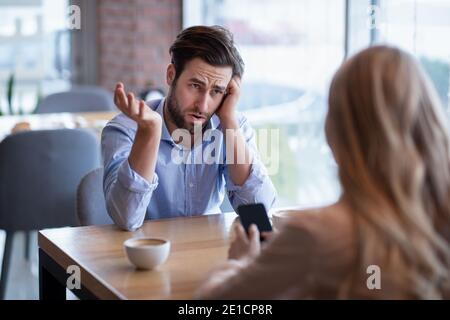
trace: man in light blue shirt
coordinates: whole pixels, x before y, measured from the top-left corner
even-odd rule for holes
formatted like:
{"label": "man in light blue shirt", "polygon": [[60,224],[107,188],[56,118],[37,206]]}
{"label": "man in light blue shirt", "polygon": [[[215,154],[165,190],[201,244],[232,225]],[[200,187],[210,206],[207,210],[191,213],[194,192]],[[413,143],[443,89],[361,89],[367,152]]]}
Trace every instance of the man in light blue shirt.
{"label": "man in light blue shirt", "polygon": [[115,223],[123,229],[134,230],[140,227],[145,219],[153,219],[218,213],[226,192],[234,209],[241,204],[262,202],[268,210],[273,204],[276,196],[274,188],[257,153],[254,132],[244,117],[235,111],[240,92],[240,82],[243,72],[243,62],[233,43],[232,35],[225,28],[199,26],[186,29],[179,34],[170,49],[172,60],[167,69],[166,79],[170,89],[166,98],[149,102],[137,101],[132,93],[125,94],[123,83],[118,84],[115,91],[115,103],[122,112],[108,123],[102,134],[102,151],[104,162],[104,191],[108,212]]}

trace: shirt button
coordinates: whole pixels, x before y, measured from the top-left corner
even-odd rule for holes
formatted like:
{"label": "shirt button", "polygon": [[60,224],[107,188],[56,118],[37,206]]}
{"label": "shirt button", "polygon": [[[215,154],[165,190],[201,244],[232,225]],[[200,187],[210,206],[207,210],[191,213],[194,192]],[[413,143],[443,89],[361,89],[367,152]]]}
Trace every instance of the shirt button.
{"label": "shirt button", "polygon": [[189,183],[189,185],[191,188],[195,185],[193,183]]}

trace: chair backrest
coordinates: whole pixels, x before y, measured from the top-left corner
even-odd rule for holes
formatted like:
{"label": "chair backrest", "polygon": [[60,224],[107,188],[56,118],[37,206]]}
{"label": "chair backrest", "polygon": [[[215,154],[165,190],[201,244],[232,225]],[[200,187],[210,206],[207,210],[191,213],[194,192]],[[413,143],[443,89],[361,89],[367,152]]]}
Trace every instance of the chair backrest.
{"label": "chair backrest", "polygon": [[83,87],[75,88],[69,91],[51,94],[44,98],[39,104],[36,110],[37,113],[77,112],[104,111],[110,111],[115,110],[112,94],[102,88],[93,86],[85,86]]}
{"label": "chair backrest", "polygon": [[0,228],[9,231],[37,230],[37,229],[77,225],[76,212],[76,190],[80,181],[85,174],[100,165],[100,151],[98,139],[91,132],[84,129],[59,129],[57,130],[43,130],[20,132],[6,137],[0,144]]}
{"label": "chair backrest", "polygon": [[103,190],[103,168],[97,168],[84,176],[79,185],[77,191],[77,213],[78,221],[80,226],[112,224],[114,223],[107,212]]}

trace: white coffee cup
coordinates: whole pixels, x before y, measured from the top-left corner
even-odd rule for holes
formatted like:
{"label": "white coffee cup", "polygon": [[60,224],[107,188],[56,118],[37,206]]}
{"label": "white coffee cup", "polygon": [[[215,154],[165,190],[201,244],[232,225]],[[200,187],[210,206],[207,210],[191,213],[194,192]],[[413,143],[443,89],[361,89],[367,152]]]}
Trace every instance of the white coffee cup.
{"label": "white coffee cup", "polygon": [[170,252],[170,241],[165,239],[158,238],[144,237],[139,238],[133,238],[129,239],[124,242],[124,248],[129,261],[139,269],[153,269],[160,265],[166,261]]}

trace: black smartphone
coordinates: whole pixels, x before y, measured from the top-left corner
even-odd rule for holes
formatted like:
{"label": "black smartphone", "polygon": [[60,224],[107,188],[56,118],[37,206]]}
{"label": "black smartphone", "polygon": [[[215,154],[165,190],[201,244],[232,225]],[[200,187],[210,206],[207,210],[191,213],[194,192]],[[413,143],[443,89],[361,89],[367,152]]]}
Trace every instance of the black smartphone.
{"label": "black smartphone", "polygon": [[[272,231],[272,227],[267,213],[265,208],[263,204],[259,203],[255,204],[251,204],[241,205],[237,208],[237,212],[240,218],[241,223],[248,235],[249,231],[250,224],[255,224],[258,228],[259,232],[268,232]],[[261,236],[260,239],[261,241],[265,241]]]}

